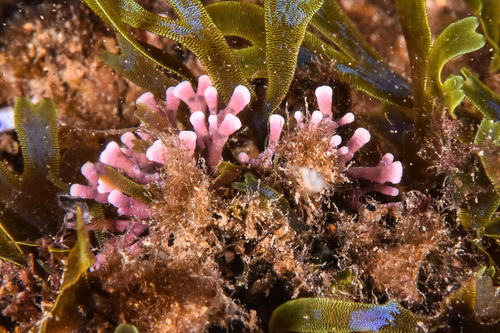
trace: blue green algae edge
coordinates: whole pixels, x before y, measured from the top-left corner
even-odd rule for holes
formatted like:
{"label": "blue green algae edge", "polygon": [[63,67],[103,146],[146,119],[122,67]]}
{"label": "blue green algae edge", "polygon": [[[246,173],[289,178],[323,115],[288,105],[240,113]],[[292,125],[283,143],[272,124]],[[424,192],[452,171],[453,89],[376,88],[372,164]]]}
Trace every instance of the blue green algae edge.
{"label": "blue green algae edge", "polygon": [[396,301],[392,300],[383,305],[375,305],[342,301],[324,298],[301,298],[284,303],[273,312],[269,324],[269,333],[298,332],[309,332],[313,333],[334,332],[342,333],[357,332],[404,333],[425,331],[426,323],[425,319],[414,314],[404,308]]}

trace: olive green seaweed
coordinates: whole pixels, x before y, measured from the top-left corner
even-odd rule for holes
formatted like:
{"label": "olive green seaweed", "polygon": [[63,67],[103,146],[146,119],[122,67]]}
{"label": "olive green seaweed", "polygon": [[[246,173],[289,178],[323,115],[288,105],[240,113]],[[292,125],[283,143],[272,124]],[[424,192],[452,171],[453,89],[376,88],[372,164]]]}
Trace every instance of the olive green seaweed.
{"label": "olive green seaweed", "polygon": [[[169,0],[180,20],[172,20],[147,11],[133,0],[84,0],[91,8],[95,7],[93,3],[97,3],[102,11],[95,11],[101,18],[112,17],[115,22],[120,21],[138,29],[145,30],[171,39],[182,44],[193,52],[204,66],[214,85],[224,101],[228,102],[235,87],[239,85],[244,85],[250,88],[235,58],[223,36],[213,23],[200,1],[196,0]],[[213,50],[217,50],[217,55],[213,54]]]}
{"label": "olive green seaweed", "polygon": [[394,300],[382,305],[374,305],[336,300],[324,298],[300,298],[285,303],[276,309],[273,313],[269,323],[269,333],[299,332],[320,333],[338,332],[339,333],[360,332],[405,333],[425,332],[426,320],[413,314]]}
{"label": "olive green seaweed", "polygon": [[414,103],[414,108],[421,112],[425,112],[430,109],[430,98],[426,93],[426,83],[427,61],[429,58],[431,47],[431,32],[428,20],[425,0],[396,0],[396,5],[406,43],[410,62]]}
{"label": "olive green seaweed", "polygon": [[61,223],[62,211],[57,208],[57,194],[61,192],[60,188],[56,186],[52,180],[59,178],[59,162],[60,158],[58,141],[57,114],[54,102],[49,99],[44,99],[37,105],[33,105],[27,97],[21,97],[16,100],[14,110],[15,124],[24,161],[24,168],[22,174],[18,174],[9,170],[6,165],[0,162],[0,217],[6,232],[16,239],[27,239],[37,234],[42,235],[54,234],[59,230]]}
{"label": "olive green seaweed", "polygon": [[123,323],[116,327],[114,333],[139,333],[139,332],[135,326],[124,323]]}
{"label": "olive green seaweed", "polygon": [[485,42],[483,35],[475,32],[479,24],[477,17],[468,17],[451,24],[439,35],[432,46],[428,61],[427,76],[427,93],[432,96],[439,98],[443,97],[445,92],[441,78],[441,73],[444,66],[447,62],[456,57],[479,49],[484,46]]}
{"label": "olive green seaweed", "polygon": [[499,48],[500,40],[500,5],[498,0],[464,0],[479,19],[485,36],[492,48],[493,54],[491,65],[491,70],[497,73],[500,69],[500,46]]}
{"label": "olive green seaweed", "polygon": [[148,204],[151,202],[149,190],[148,192],[145,187],[133,181],[122,174],[110,166],[102,164],[103,165],[99,164],[95,166],[99,172],[99,179],[105,184],[113,188],[138,200],[143,203]]}
{"label": "olive green seaweed", "polygon": [[312,17],[321,6],[324,0],[292,0],[288,1],[280,0],[264,0],[265,25],[266,47],[266,58],[268,70],[268,86],[264,111],[265,119],[280,105],[288,91],[294,75],[297,64],[297,60],[301,44],[305,34],[307,26]]}
{"label": "olive green seaweed", "polygon": [[484,84],[474,75],[470,71],[462,67],[461,72],[465,79],[463,86],[464,92],[467,98],[483,115],[487,119],[496,121],[500,121],[500,95],[496,94]]}
{"label": "olive green seaweed", "polygon": [[78,292],[84,282],[84,278],[87,271],[95,263],[95,258],[92,252],[87,228],[84,223],[83,218],[83,208],[77,204],[76,210],[77,222],[77,243],[70,251],[68,255],[66,270],[63,275],[60,291],[53,308],[50,312],[51,316],[43,320],[39,332],[43,333],[68,332],[81,328],[83,325],[83,315],[80,309],[80,303],[83,299],[78,296]]}

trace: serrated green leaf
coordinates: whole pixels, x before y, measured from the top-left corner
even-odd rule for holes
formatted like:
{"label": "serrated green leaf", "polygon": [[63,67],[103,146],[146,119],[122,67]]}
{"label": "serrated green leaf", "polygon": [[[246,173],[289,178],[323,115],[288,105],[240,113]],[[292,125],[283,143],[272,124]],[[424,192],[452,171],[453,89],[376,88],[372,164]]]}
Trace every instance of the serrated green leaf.
{"label": "serrated green leaf", "polygon": [[264,117],[267,119],[270,115],[281,103],[287,93],[295,73],[300,47],[304,38],[307,26],[312,17],[321,6],[324,0],[296,0],[290,1],[264,0],[265,27],[266,45],[266,59],[268,71],[268,86],[264,108]]}
{"label": "serrated green leaf", "polygon": [[0,259],[11,262],[19,266],[24,266],[26,263],[26,259],[24,253],[12,237],[2,225],[3,221],[0,218]]}
{"label": "serrated green leaf", "polygon": [[269,325],[269,333],[300,332],[322,333],[331,332],[347,333],[352,332],[378,332],[383,333],[416,332],[425,330],[426,321],[422,318],[415,315],[394,300],[382,305],[375,305],[341,301],[324,298],[301,298],[284,303],[273,312]]}
{"label": "serrated green leaf", "polygon": [[468,17],[451,24],[440,34],[433,44],[429,57],[427,71],[427,93],[431,96],[439,97],[444,95],[444,91],[443,84],[441,80],[441,72],[445,64],[452,59],[460,55],[475,51],[484,46],[485,43],[484,36],[475,31],[479,24],[477,17]]}
{"label": "serrated green leaf", "polygon": [[484,230],[484,236],[496,238],[500,238],[500,217],[499,217],[492,219],[490,222],[485,225]]}
{"label": "serrated green leaf", "polygon": [[[158,35],[166,37],[178,42],[192,51],[201,62],[225,103],[229,101],[235,87],[241,84],[246,86],[253,93],[235,57],[224,38],[215,25],[199,0],[175,0],[169,1],[179,18],[178,20],[171,20],[146,10],[133,0],[111,0],[106,2],[102,0],[85,0],[98,3],[103,13],[135,28],[148,31]],[[217,57],[212,53],[217,49]]]}
{"label": "serrated green leaf", "polygon": [[267,78],[266,53],[266,44],[265,35],[264,12],[262,7],[252,3],[232,1],[224,1],[208,5],[205,9],[212,19],[214,23],[224,36],[236,36],[244,39],[251,43],[251,46],[245,48],[232,50],[246,78]]}
{"label": "serrated green leaf", "polygon": [[479,19],[486,38],[493,49],[493,56],[491,65],[491,69],[494,73],[500,70],[500,50],[499,46],[500,40],[500,5],[498,0],[464,0],[466,2],[474,13]]}
{"label": "serrated green leaf", "polygon": [[449,113],[456,119],[456,115],[454,111],[456,107],[460,104],[465,96],[465,94],[462,88],[463,87],[464,79],[462,76],[456,75],[450,75],[446,80],[443,85],[444,93],[444,98],[446,99]]}
{"label": "serrated green leaf", "polygon": [[147,204],[151,203],[150,194],[145,187],[137,183],[123,175],[118,171],[108,165],[100,164],[95,164],[99,174],[99,178],[102,182],[108,186],[113,188],[138,200],[143,203]]}
{"label": "serrated green leaf", "polygon": [[484,228],[491,220],[500,204],[500,196],[495,191],[491,190],[492,191],[486,191],[479,193],[475,197],[470,199],[466,204],[464,204],[459,213],[459,219],[464,228],[473,230],[477,230],[480,228]]}
{"label": "serrated green leaf", "polygon": [[[54,102],[49,99],[44,99],[37,105],[33,105],[28,98],[22,97],[16,100],[14,111],[16,129],[19,139],[24,161],[24,169],[22,174],[18,175],[9,171],[5,165],[0,162],[0,212],[9,216],[4,220],[3,227],[17,239],[24,239],[28,237],[34,237],[37,233],[47,235],[54,234],[59,230],[62,212],[57,206],[57,195],[61,190],[54,184],[54,180],[58,179],[60,158],[58,142],[57,113]],[[6,214],[9,210],[13,214]]]}
{"label": "serrated green leaf", "polygon": [[496,94],[484,84],[466,68],[462,68],[461,71],[465,79],[463,89],[468,100],[482,113],[485,118],[496,121],[500,120],[500,96]]}
{"label": "serrated green leaf", "polygon": [[[184,75],[175,77],[174,73],[166,74],[166,68],[180,68],[185,67],[184,64],[175,66],[170,62],[168,66],[164,60],[161,66],[151,60],[136,49],[134,45],[130,44],[119,32],[116,36],[118,44],[120,45],[121,52],[118,56],[107,51],[103,51],[100,57],[106,64],[122,74],[128,79],[145,90],[152,93],[159,98],[165,98],[165,92],[167,87],[175,85],[180,78],[184,78],[194,83],[196,80],[193,75],[183,72]],[[142,51],[146,52],[147,48]]]}

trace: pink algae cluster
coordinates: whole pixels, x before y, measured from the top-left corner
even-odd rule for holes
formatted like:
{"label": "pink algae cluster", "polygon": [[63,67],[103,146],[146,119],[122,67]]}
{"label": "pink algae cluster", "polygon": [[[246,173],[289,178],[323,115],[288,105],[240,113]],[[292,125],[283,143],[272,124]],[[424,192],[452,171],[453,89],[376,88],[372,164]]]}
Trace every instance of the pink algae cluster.
{"label": "pink algae cluster", "polygon": [[[151,93],[146,93],[137,99],[137,106],[147,109],[173,130],[178,136],[186,163],[196,163],[195,151],[201,152],[208,172],[213,172],[221,160],[224,147],[230,135],[240,129],[242,124],[237,115],[250,101],[250,93],[244,85],[236,87],[226,108],[218,110],[218,94],[209,77],[204,75],[199,78],[197,92],[193,90],[191,83],[185,81],[167,89],[165,108],[160,108]],[[111,141],[100,155],[99,162],[95,164],[88,162],[81,169],[82,173],[88,181],[88,185],[72,184],[70,195],[77,197],[111,204],[117,208],[119,214],[141,219],[150,217],[154,214],[149,205],[149,198],[138,195],[131,195],[132,191],[128,187],[136,185],[154,184],[161,187],[165,176],[160,171],[168,156],[168,150],[163,141],[150,134],[126,132],[121,138],[123,146]],[[317,88],[316,93],[319,109],[313,113],[307,122],[302,112],[298,111],[294,115],[300,130],[311,132],[317,130],[320,124],[324,136],[330,137],[329,149],[337,152],[339,169],[349,177],[365,179],[371,182],[359,191],[357,195],[375,191],[392,196],[398,195],[398,189],[385,183],[399,184],[402,176],[402,163],[395,160],[392,154],[384,155],[378,165],[373,167],[351,167],[349,162],[353,159],[354,154],[370,140],[370,134],[365,128],[358,128],[345,145],[340,147],[342,138],[334,133],[339,127],[354,122],[354,115],[350,112],[335,122],[332,118],[332,89],[327,86]],[[280,115],[272,115],[269,120],[269,136],[267,148],[256,158],[252,158],[245,153],[240,153],[238,159],[242,164],[266,167],[272,166],[272,160],[279,142],[285,121]],[[179,131],[177,123],[177,112],[181,101],[187,105],[191,113],[190,120],[194,131]],[[110,167],[132,182],[126,185],[112,177],[108,177]],[[144,154],[134,148],[138,141],[147,142],[149,147]]]}

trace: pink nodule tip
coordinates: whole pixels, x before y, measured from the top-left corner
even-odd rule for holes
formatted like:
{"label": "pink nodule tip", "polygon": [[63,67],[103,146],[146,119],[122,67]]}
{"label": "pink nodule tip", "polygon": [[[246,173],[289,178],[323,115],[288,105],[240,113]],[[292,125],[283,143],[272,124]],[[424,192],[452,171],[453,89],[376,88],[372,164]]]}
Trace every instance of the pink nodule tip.
{"label": "pink nodule tip", "polygon": [[131,177],[135,177],[140,175],[141,171],[139,167],[134,163],[125,155],[116,142],[112,141],[106,146],[105,150],[101,153],[100,157],[100,161],[113,167],[121,170]]}
{"label": "pink nodule tip", "polygon": [[129,149],[133,149],[134,144],[133,143],[134,140],[137,140],[136,136],[131,132],[126,132],[121,136],[121,140]]}
{"label": "pink nodule tip", "polygon": [[209,129],[209,133],[211,136],[218,127],[218,120],[219,116],[217,115],[211,115],[208,117]]}
{"label": "pink nodule tip", "polygon": [[279,140],[284,124],[284,119],[282,116],[272,114],[269,119],[270,129],[269,145],[271,148],[271,146],[275,148]]}
{"label": "pink nodule tip", "polygon": [[310,128],[313,129],[317,128],[318,124],[323,120],[324,116],[324,114],[320,111],[314,111],[311,117],[310,124]]}
{"label": "pink nodule tip", "polygon": [[151,216],[151,211],[149,210],[147,205],[131,197],[129,197],[119,191],[115,190],[109,194],[108,199],[111,204],[118,208],[118,213],[123,215],[134,216],[138,218],[147,218]]}
{"label": "pink nodule tip", "polygon": [[219,133],[223,134],[224,136],[228,136],[232,134],[241,128],[241,122],[239,118],[231,114],[228,114],[224,119],[221,124],[219,128]]}
{"label": "pink nodule tip", "polygon": [[387,180],[387,182],[390,182],[394,184],[399,184],[401,181],[403,173],[403,167],[401,162],[400,161],[396,161],[391,164],[387,171],[388,175]]}
{"label": "pink nodule tip", "polygon": [[173,95],[183,101],[187,104],[189,105],[188,103],[189,99],[193,98],[196,95],[189,81],[183,81],[176,86],[173,91]]}
{"label": "pink nodule tip", "polygon": [[198,80],[198,84],[197,93],[199,95],[204,96],[206,89],[213,86],[211,79],[206,75],[201,75]]}
{"label": "pink nodule tip", "polygon": [[208,108],[211,115],[216,115],[218,112],[218,95],[217,91],[215,87],[209,87],[205,90],[204,94],[206,103]]}
{"label": "pink nodule tip", "polygon": [[337,156],[342,156],[346,155],[349,151],[349,149],[345,146],[342,147],[337,150]]}
{"label": "pink nodule tip", "polygon": [[152,93],[148,92],[147,92],[143,94],[136,100],[136,104],[142,104],[152,109],[157,112],[160,112],[160,110],[156,101]]}
{"label": "pink nodule tip", "polygon": [[370,141],[371,137],[370,133],[366,129],[362,128],[358,128],[350,139],[346,145],[348,149],[347,153],[340,155],[338,161],[341,166],[345,166],[346,163],[351,160],[356,152],[365,144]]}
{"label": "pink nodule tip", "polygon": [[342,118],[337,121],[338,126],[342,126],[353,122],[355,119],[355,117],[353,113],[346,113]]}
{"label": "pink nodule tip", "polygon": [[208,131],[206,121],[205,113],[201,111],[196,111],[192,113],[190,117],[190,121],[193,126],[193,128],[198,137],[204,137],[208,135]]}
{"label": "pink nodule tip", "polygon": [[94,164],[90,162],[86,162],[81,168],[81,172],[84,176],[92,185],[96,186],[99,178],[97,171]]}
{"label": "pink nodule tip", "polygon": [[327,86],[321,86],[316,89],[315,93],[317,98],[319,110],[321,111],[326,118],[332,119],[332,101],[333,91],[331,87]]}
{"label": "pink nodule tip", "polygon": [[240,85],[235,88],[235,89],[229,102],[227,108],[229,109],[231,114],[235,115],[242,111],[246,105],[250,102],[250,98],[251,96],[249,91],[245,86],[241,85]]}
{"label": "pink nodule tip", "polygon": [[102,194],[109,193],[114,190],[116,189],[108,185],[101,180],[99,180],[98,183],[97,191]]}
{"label": "pink nodule tip", "polygon": [[294,118],[295,118],[298,124],[300,124],[302,122],[303,118],[304,117],[302,112],[300,111],[296,111],[294,114]]}
{"label": "pink nodule tip", "polygon": [[329,146],[331,147],[329,148],[334,148],[338,146],[342,141],[342,140],[341,136],[337,135],[334,135],[330,140]]}
{"label": "pink nodule tip", "polygon": [[238,156],[238,160],[243,163],[249,163],[251,162],[251,158],[250,157],[247,153],[243,152],[241,152]]}
{"label": "pink nodule tip", "polygon": [[147,149],[146,153],[146,157],[151,161],[158,162],[156,163],[164,164],[166,157],[167,159],[168,152],[166,147],[161,140],[157,140]]}
{"label": "pink nodule tip", "polygon": [[386,153],[381,159],[379,163],[379,165],[388,165],[394,162],[394,156],[390,153]]}
{"label": "pink nodule tip", "polygon": [[70,188],[70,194],[71,196],[76,197],[83,199],[94,199],[94,189],[88,186],[77,184],[73,184]]}
{"label": "pink nodule tip", "polygon": [[179,134],[179,138],[183,147],[186,149],[188,157],[191,158],[193,155],[196,148],[196,144],[197,136],[195,132],[191,131],[181,131]]}
{"label": "pink nodule tip", "polygon": [[369,131],[363,128],[358,128],[353,135],[349,141],[347,145],[349,149],[349,151],[353,153],[357,151],[364,145],[370,141],[371,137]]}
{"label": "pink nodule tip", "polygon": [[105,150],[101,153],[100,157],[100,161],[107,164],[112,165],[112,166],[117,163],[114,162],[123,154],[120,149],[117,143],[113,141],[112,141],[107,144]]}
{"label": "pink nodule tip", "polygon": [[166,106],[165,106],[167,117],[172,127],[177,128],[177,120],[176,122],[177,111],[181,100],[174,95],[174,91],[175,87],[169,87],[166,91]]}

